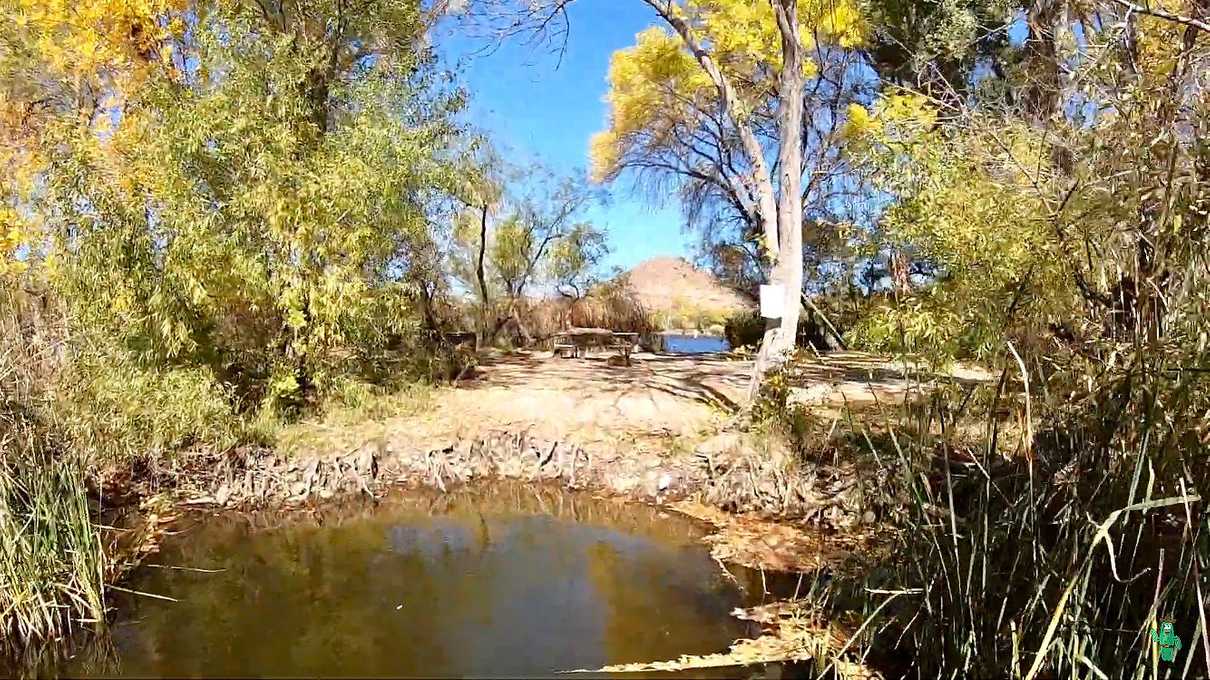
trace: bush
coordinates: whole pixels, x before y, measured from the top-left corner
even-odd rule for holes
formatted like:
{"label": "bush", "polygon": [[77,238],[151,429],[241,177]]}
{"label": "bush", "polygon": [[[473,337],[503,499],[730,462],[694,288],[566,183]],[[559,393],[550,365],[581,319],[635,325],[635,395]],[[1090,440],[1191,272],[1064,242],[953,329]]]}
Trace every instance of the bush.
{"label": "bush", "polygon": [[324,423],[348,425],[414,414],[430,404],[432,388],[424,383],[410,383],[395,391],[390,391],[379,386],[351,379],[341,379],[320,403],[319,414]]}
{"label": "bush", "polygon": [[[819,351],[837,348],[834,335],[829,328],[830,323],[841,335],[856,322],[858,317],[848,306],[834,296],[821,296],[812,301],[827,317],[826,321],[814,310],[804,309],[800,315],[797,333],[797,342],[799,346],[813,345]],[[727,319],[724,328],[724,335],[732,347],[749,346],[755,347],[759,345],[764,332],[764,320],[757,310],[746,310],[736,313]]]}
{"label": "bush", "polygon": [[109,460],[143,456],[157,458],[191,446],[202,445],[220,449],[234,445],[240,432],[240,419],[233,413],[230,390],[216,382],[205,368],[176,368],[158,369],[139,366],[119,351],[81,352],[64,374],[55,395],[56,418],[75,445],[88,454]]}
{"label": "bush", "polygon": [[765,325],[764,320],[757,311],[747,310],[736,313],[728,318],[724,325],[724,336],[731,347],[751,346],[755,347],[759,344],[763,335]]}

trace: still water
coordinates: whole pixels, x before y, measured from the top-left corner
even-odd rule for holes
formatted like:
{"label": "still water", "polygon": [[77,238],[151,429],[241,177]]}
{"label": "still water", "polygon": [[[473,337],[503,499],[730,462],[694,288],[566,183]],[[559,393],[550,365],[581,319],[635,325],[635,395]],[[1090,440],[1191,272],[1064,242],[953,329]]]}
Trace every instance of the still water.
{"label": "still water", "polygon": [[717,336],[663,335],[663,351],[670,353],[683,354],[695,354],[721,352],[730,351],[730,346],[725,338]]}
{"label": "still water", "polygon": [[79,657],[61,670],[69,675],[172,676],[322,675],[327,676],[523,676],[720,651],[750,631],[727,613],[744,599],[698,543],[699,527],[648,507],[511,484],[491,491],[465,490],[438,496],[411,491],[393,496],[374,508],[361,504],[307,516],[229,515],[201,519],[170,541],[152,562],[174,568],[144,567],[130,588],[173,598],[176,602],[139,597],[121,603],[109,659]]}

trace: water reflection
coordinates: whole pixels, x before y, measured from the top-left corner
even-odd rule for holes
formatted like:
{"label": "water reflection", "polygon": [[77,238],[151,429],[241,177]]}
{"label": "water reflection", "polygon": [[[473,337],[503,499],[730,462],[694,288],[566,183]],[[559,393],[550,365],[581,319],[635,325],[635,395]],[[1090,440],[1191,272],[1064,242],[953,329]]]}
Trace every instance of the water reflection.
{"label": "water reflection", "polygon": [[742,600],[698,543],[699,528],[677,518],[663,518],[650,508],[511,485],[493,492],[465,491],[442,496],[402,493],[374,509],[358,505],[324,511],[304,520],[272,514],[208,518],[170,543],[156,560],[168,565],[224,570],[216,574],[157,568],[143,570],[134,588],[180,599],[175,603],[137,597],[126,605],[113,631],[117,662],[78,662],[63,669],[71,674],[206,676],[229,675],[418,676],[548,675],[556,671],[720,651],[747,630],[726,614]]}

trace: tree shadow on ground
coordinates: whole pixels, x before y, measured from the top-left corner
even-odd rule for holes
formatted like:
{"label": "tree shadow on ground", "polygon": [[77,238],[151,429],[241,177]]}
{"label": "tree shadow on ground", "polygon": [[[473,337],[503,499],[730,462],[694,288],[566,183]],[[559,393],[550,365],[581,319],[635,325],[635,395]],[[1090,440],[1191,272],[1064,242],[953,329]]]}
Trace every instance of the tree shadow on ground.
{"label": "tree shadow on ground", "polygon": [[923,367],[903,366],[885,358],[856,352],[844,351],[821,354],[810,360],[795,363],[789,372],[790,383],[796,387],[813,384],[833,384],[848,383],[895,391],[902,391],[910,386],[938,381],[949,381],[967,387],[987,382],[992,376],[971,368],[962,368],[954,372],[936,371]]}
{"label": "tree shadow on ground", "polygon": [[482,359],[480,363],[480,370],[474,379],[461,382],[458,387],[468,389],[525,387],[590,391],[598,395],[639,396],[646,391],[654,391],[707,404],[728,411],[737,411],[740,398],[746,388],[751,362],[733,360],[720,355],[693,355],[645,354],[632,356],[630,366],[615,364],[610,360],[615,355],[604,353],[577,358],[545,357],[531,353],[519,353]]}

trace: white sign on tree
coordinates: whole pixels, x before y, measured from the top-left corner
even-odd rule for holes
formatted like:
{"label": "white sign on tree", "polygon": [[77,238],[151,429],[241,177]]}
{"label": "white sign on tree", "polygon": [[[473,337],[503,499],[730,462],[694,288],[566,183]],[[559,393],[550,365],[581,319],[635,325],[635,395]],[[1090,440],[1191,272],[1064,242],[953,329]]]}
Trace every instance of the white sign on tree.
{"label": "white sign on tree", "polygon": [[760,285],[760,310],[762,318],[777,319],[783,317],[784,293],[784,287],[778,283],[774,285]]}

